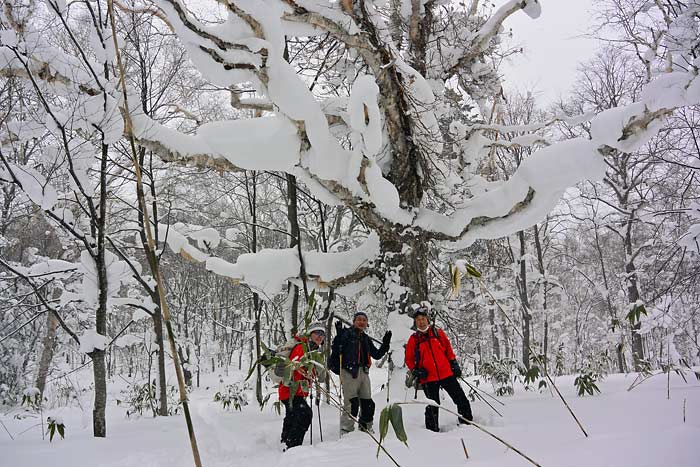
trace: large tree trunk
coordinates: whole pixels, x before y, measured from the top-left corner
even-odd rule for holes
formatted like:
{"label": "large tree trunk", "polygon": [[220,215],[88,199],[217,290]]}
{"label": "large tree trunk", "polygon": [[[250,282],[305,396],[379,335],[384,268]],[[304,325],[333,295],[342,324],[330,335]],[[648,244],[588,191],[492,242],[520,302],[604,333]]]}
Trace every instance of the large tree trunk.
{"label": "large tree trunk", "polygon": [[520,246],[520,254],[519,265],[520,267],[518,279],[518,288],[520,295],[522,319],[522,362],[524,367],[530,369],[530,323],[531,321],[530,306],[527,285],[527,280],[526,263],[524,257],[526,253],[525,239],[524,232],[520,231],[518,235]]}
{"label": "large tree trunk", "polygon": [[[382,239],[381,246],[383,257],[384,289],[386,296],[386,300],[389,311],[407,312],[410,306],[428,299],[429,288],[428,283],[428,241],[420,238],[399,238]],[[396,287],[397,279],[403,288]]]}
{"label": "large tree trunk", "polygon": [[103,350],[95,350],[89,354],[93,364],[93,373],[95,388],[93,412],[93,433],[94,437],[106,437],[106,418],[105,414],[107,394],[105,355],[107,353]]}
{"label": "large tree trunk", "polygon": [[[644,356],[642,337],[640,333],[641,325],[641,320],[636,320],[632,325],[631,329],[632,333],[632,353],[635,371],[641,371],[642,363]],[[630,260],[630,261],[626,263],[625,269],[627,274],[628,288],[628,299],[630,310],[635,306],[640,297],[639,291],[637,286],[636,269],[634,262]]]}
{"label": "large tree trunk", "polygon": [[[99,216],[93,224],[93,232],[97,238],[97,247],[93,257],[96,268],[99,288],[98,303],[95,315],[96,319],[96,333],[108,338],[107,320],[108,282],[107,268],[105,260],[105,225],[106,221],[107,167],[108,146],[103,144],[101,158],[100,183]],[[93,362],[93,370],[95,389],[93,416],[93,433],[95,437],[106,437],[106,418],[105,414],[107,385],[106,378],[105,349],[94,349],[89,355]]]}
{"label": "large tree trunk", "polygon": [[543,251],[540,236],[540,230],[536,224],[534,227],[534,237],[536,250],[538,261],[538,266],[542,279],[542,292],[543,302],[542,306],[544,317],[544,327],[542,348],[544,361],[541,363],[543,364],[545,373],[547,372],[549,328],[548,319],[548,283],[543,256]]}
{"label": "large tree trunk", "polygon": [[[628,294],[629,312],[635,307],[640,299],[640,294],[637,282],[637,270],[634,262],[633,249],[632,231],[635,220],[635,212],[633,209],[627,220],[624,242],[624,248],[626,256],[625,267]],[[634,366],[636,371],[641,371],[644,358],[644,354],[642,338],[640,333],[641,325],[641,315],[639,319],[635,320],[632,324],[631,328],[632,336],[632,353]],[[623,205],[626,209],[628,205],[625,197]]]}
{"label": "large tree trunk", "polygon": [[58,325],[58,321],[52,312],[47,312],[46,329],[46,334],[43,340],[43,347],[41,356],[39,362],[35,385],[39,389],[43,402],[43,395],[45,388],[48,373],[55,349],[56,343],[56,330]]}
{"label": "large tree trunk", "polygon": [[[287,202],[287,215],[290,228],[290,238],[289,247],[292,248],[299,245],[300,239],[300,231],[298,219],[298,207],[296,179],[293,175],[286,174],[287,192],[288,199]],[[291,336],[297,335],[298,330],[299,287],[290,283],[288,292],[291,298],[290,315],[290,322],[291,328],[289,331]]]}
{"label": "large tree trunk", "polygon": [[495,311],[493,306],[489,306],[488,316],[489,320],[492,346],[492,355],[496,360],[500,360],[501,356],[500,343],[498,335],[498,329],[495,323]]}
{"label": "large tree trunk", "polygon": [[[159,396],[158,415],[163,416],[168,416],[167,386],[165,364],[165,358],[164,337],[162,321],[162,314],[159,306],[155,311],[152,316],[155,334],[156,343],[158,347],[158,358]],[[153,301],[157,304],[160,300],[156,297],[157,301]]]}

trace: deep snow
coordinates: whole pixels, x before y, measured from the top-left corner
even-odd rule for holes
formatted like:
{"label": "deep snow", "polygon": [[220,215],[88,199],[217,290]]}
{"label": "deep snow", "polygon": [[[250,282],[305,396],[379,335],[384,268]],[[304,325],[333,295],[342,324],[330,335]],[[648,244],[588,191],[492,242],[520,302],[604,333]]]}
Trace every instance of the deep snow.
{"label": "deep snow", "polygon": [[[626,391],[636,375],[610,375],[599,385],[603,394],[576,398],[572,375],[558,378],[557,383],[591,437],[586,439],[559,400],[548,392],[527,392],[516,386],[516,396],[501,399],[507,406],[498,408],[505,417],[500,419],[482,401],[472,403],[476,420],[544,466],[657,466],[698,467],[700,459],[700,383],[687,371],[688,384],[674,374],[671,379],[671,400],[666,399],[666,376],[656,376],[630,392]],[[69,467],[81,466],[172,467],[193,465],[184,419],[181,415],[154,419],[147,417],[126,419],[124,407],[116,407],[117,384],[111,386],[108,416],[108,437],[104,440],[91,438],[90,396],[87,392],[81,403],[86,412],[77,407],[45,411],[43,415],[59,414],[66,423],[66,439],[42,440],[40,427],[28,428],[39,422],[38,418],[13,419],[14,411],[3,410],[2,421],[14,436],[14,442],[0,426],[0,467],[36,466]],[[393,465],[385,455],[375,458],[376,446],[366,434],[356,432],[338,440],[338,409],[321,404],[324,442],[320,442],[318,420],[314,412],[313,447],[307,432],[304,445],[283,453],[278,441],[282,420],[268,404],[261,412],[254,404],[244,407],[242,412],[224,410],[212,398],[222,385],[212,374],[191,396],[191,408],[203,463],[207,467],[230,466],[307,466],[314,465],[353,466]],[[472,427],[458,427],[454,416],[441,411],[441,433],[428,432],[423,427],[422,406],[404,406],[404,420],[408,433],[408,448],[399,442],[390,430],[385,446],[402,466],[529,466],[524,459]],[[386,378],[384,370],[372,369],[377,415],[386,402],[386,393],[380,389]],[[466,461],[460,441],[462,437],[471,458]],[[240,374],[222,378],[228,384],[240,378]],[[413,390],[406,392],[406,400],[413,400]],[[684,399],[686,403],[686,423],[683,419]],[[455,409],[451,402],[445,401],[446,406]],[[482,388],[491,389],[487,383]]]}

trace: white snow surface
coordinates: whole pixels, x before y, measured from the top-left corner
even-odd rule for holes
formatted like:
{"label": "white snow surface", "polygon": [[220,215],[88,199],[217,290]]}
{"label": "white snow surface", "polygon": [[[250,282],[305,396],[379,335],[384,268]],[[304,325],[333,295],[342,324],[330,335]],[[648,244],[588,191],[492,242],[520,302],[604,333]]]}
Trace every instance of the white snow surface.
{"label": "white snow surface", "polygon": [[[500,418],[479,400],[472,404],[476,422],[522,451],[543,466],[562,467],[634,466],[639,467],[697,467],[697,442],[700,437],[700,383],[690,374],[687,383],[673,373],[670,380],[670,401],[666,397],[666,375],[652,378],[630,392],[625,391],[637,375],[610,375],[599,386],[603,394],[580,398],[575,395],[574,376],[559,377],[556,382],[590,436],[585,438],[558,398],[549,393],[525,392],[517,385],[515,397],[500,398],[507,406],[497,406],[504,416]],[[92,435],[90,394],[81,395],[84,414],[78,406],[51,409],[52,416],[61,418],[66,427],[66,439],[41,440],[41,426],[35,418],[15,419],[12,411],[4,411],[0,419],[14,437],[14,441],[3,431],[0,440],[0,467],[26,467],[44,465],[55,467],[188,467],[193,465],[184,416],[126,418],[125,407],[115,405],[123,382],[117,377],[108,387],[107,439],[94,439]],[[293,467],[324,466],[345,467],[394,465],[383,453],[375,458],[376,446],[367,435],[356,431],[339,440],[338,409],[322,403],[320,407],[324,442],[320,442],[318,416],[314,413],[312,446],[307,432],[303,445],[283,453],[279,441],[282,419],[269,405],[261,411],[254,403],[241,411],[225,411],[213,399],[214,393],[245,377],[243,373],[233,371],[230,376],[203,375],[201,387],[195,388],[190,397],[190,408],[203,464],[207,467],[227,467],[241,465],[252,467]],[[410,405],[403,408],[408,438],[408,448],[398,441],[390,428],[384,445],[402,467],[464,467],[523,467],[532,464],[473,427],[457,426],[456,418],[444,412],[440,414],[441,433],[425,431],[422,405]],[[371,376],[377,412],[375,427],[387,397],[381,386],[386,382],[386,369],[372,367]],[[394,379],[403,400],[413,401],[413,391],[403,389],[402,374]],[[89,384],[91,369],[79,373],[82,386]],[[465,461],[461,438],[467,447],[470,458]],[[482,381],[480,387],[492,394],[491,385]],[[455,409],[449,398],[441,403],[448,408]],[[683,418],[684,399],[686,403],[686,422]],[[419,392],[418,401],[426,400]]]}

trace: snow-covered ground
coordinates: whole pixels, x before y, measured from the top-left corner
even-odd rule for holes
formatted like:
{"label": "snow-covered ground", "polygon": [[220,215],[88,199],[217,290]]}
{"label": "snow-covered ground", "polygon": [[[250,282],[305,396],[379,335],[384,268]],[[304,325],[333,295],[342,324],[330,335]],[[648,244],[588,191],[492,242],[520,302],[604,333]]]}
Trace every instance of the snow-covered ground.
{"label": "snow-covered ground", "polygon": [[[560,401],[548,392],[526,392],[517,387],[515,396],[502,399],[506,407],[497,406],[505,418],[499,418],[483,402],[473,402],[475,420],[544,466],[656,466],[697,467],[700,463],[700,383],[687,371],[688,384],[675,374],[670,379],[670,401],[666,397],[666,376],[656,376],[630,392],[626,391],[635,375],[610,375],[599,385],[603,394],[576,398],[573,377],[559,377],[557,383],[590,436],[586,439]],[[15,440],[0,426],[0,467],[36,466],[69,467],[81,466],[162,467],[192,466],[193,462],[183,417],[151,418],[126,418],[124,406],[116,407],[113,388],[108,413],[108,438],[95,440],[91,435],[90,399],[82,400],[85,413],[78,407],[44,412],[44,416],[55,414],[62,417],[66,426],[66,439],[42,440],[37,418],[15,419],[6,408],[0,418]],[[338,410],[322,404],[323,442],[320,442],[318,416],[314,413],[312,446],[308,432],[303,446],[282,453],[279,438],[282,418],[269,405],[261,411],[251,404],[241,411],[225,411],[212,398],[221,385],[214,376],[191,394],[191,408],[203,463],[207,467],[230,466],[383,466],[394,464],[383,454],[376,458],[376,446],[366,434],[356,432],[338,440]],[[524,459],[473,427],[457,426],[455,417],[441,411],[441,433],[428,432],[423,426],[422,406],[404,406],[404,420],[408,434],[408,448],[398,441],[390,430],[385,446],[401,466],[529,466]],[[386,393],[379,390],[387,375],[381,369],[373,369],[372,379],[376,387],[377,416],[386,402]],[[461,439],[465,442],[470,458],[465,460]],[[406,391],[406,401],[413,400],[413,391]],[[446,406],[455,409],[451,402],[445,401]],[[226,384],[235,381],[225,377]]]}

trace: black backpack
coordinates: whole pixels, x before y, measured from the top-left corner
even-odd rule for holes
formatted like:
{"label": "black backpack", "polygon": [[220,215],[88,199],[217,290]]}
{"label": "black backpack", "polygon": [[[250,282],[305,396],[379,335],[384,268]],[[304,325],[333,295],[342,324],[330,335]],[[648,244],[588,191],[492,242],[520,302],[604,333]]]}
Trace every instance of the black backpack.
{"label": "black backpack", "polygon": [[328,369],[336,375],[340,375],[340,357],[341,353],[340,344],[340,340],[341,334],[338,334],[333,340],[331,348],[331,351],[328,362]]}

